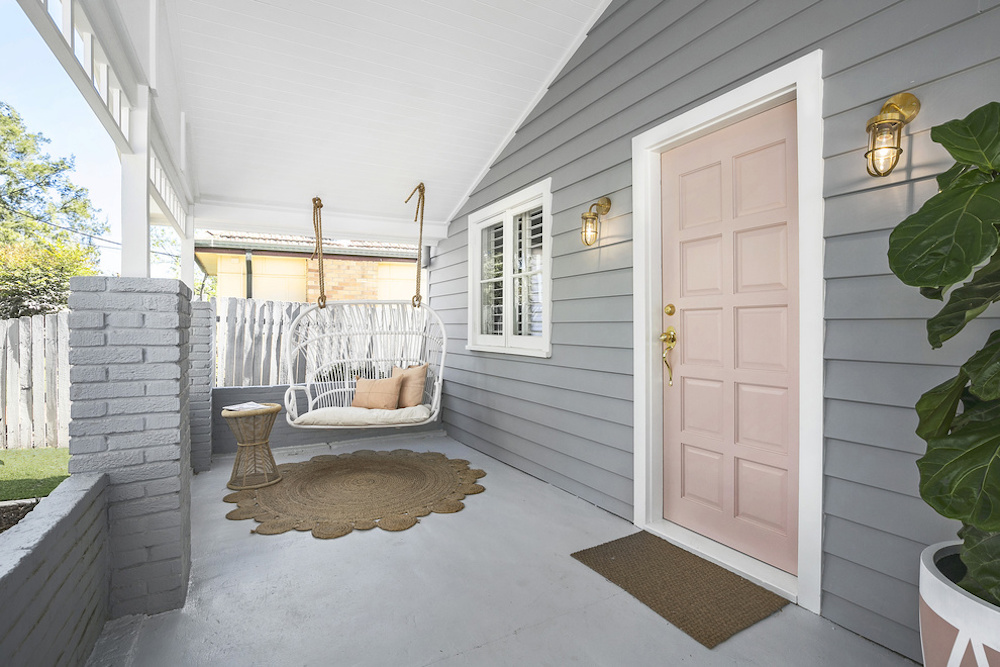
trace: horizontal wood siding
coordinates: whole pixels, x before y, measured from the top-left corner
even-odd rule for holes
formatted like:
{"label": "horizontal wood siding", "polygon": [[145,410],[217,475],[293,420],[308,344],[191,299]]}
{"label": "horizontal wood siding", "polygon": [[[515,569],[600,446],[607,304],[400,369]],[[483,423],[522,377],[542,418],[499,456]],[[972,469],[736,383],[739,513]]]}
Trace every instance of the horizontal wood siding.
{"label": "horizontal wood siding", "polygon": [[[1000,89],[1000,13],[996,2],[920,0],[852,2],[805,0],[614,1],[458,212],[431,265],[430,303],[442,314],[452,338],[443,423],[455,438],[631,519],[632,292],[631,139],[637,134],[818,48],[823,50],[824,98],[826,337],[826,456],[823,615],[912,658],[919,658],[916,621],[916,556],[923,545],[953,536],[956,525],[937,516],[918,498],[914,462],[924,448],[913,432],[916,421],[912,405],[921,391],[944,379],[977,347],[998,321],[977,322],[939,351],[929,349],[923,323],[937,308],[891,276],[886,263],[889,230],[936,191],[933,177],[950,163],[945,152],[930,140],[929,128],[994,99]],[[467,351],[467,214],[548,176],[553,179],[553,358],[539,359]],[[889,178],[871,179],[864,169],[865,123],[889,96],[906,89],[920,97],[923,111],[906,130],[902,163]],[[579,242],[580,213],[602,194],[613,200],[598,243],[588,249]]]}

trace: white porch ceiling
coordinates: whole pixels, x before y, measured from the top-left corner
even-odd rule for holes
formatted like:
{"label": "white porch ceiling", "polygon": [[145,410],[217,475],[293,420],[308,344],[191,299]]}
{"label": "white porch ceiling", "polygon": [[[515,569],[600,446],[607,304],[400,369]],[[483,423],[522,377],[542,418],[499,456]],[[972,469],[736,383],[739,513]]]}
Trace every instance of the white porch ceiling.
{"label": "white porch ceiling", "polygon": [[164,4],[188,131],[187,159],[196,195],[195,215],[198,227],[311,234],[310,200],[315,194],[324,198],[324,235],[414,240],[413,203],[402,203],[418,181],[427,184],[426,233],[432,243],[444,236],[447,223],[610,0],[173,0]]}

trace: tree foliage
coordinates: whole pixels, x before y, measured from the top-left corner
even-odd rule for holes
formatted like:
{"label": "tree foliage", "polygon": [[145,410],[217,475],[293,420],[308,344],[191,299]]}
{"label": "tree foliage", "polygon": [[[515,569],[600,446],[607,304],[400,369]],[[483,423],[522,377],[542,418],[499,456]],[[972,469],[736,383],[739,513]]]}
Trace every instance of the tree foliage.
{"label": "tree foliage", "polygon": [[0,319],[55,312],[65,307],[68,299],[70,277],[80,275],[91,275],[95,274],[93,249],[82,246],[57,241],[45,244],[22,241],[0,245]]}
{"label": "tree foliage", "polygon": [[41,133],[29,133],[19,113],[5,103],[0,102],[0,243],[30,240],[70,240],[73,236],[69,230],[97,235],[107,232],[107,223],[97,217],[98,211],[91,204],[87,188],[75,185],[69,177],[74,168],[74,158],[53,158],[42,150],[49,141]]}
{"label": "tree foliage", "polygon": [[73,158],[54,158],[42,151],[49,140],[39,133],[29,133],[19,113],[7,104],[0,102],[0,319],[53,312],[64,308],[68,299],[70,276],[94,274],[98,259],[97,248],[79,243],[80,233],[97,236],[107,231],[107,225],[90,202],[88,190],[73,183],[69,178],[74,166]]}

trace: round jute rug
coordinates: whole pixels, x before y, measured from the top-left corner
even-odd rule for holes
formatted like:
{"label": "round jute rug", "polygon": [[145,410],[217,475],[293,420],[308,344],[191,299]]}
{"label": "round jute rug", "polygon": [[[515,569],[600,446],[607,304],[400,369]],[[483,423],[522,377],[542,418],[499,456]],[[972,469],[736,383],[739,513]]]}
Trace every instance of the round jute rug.
{"label": "round jute rug", "polygon": [[485,488],[475,481],[485,475],[484,470],[470,469],[468,461],[447,458],[444,454],[397,449],[390,452],[365,450],[337,455],[321,455],[304,462],[282,464],[277,467],[284,479],[272,486],[228,494],[222,500],[239,505],[225,516],[232,520],[253,519],[260,523],[252,532],[263,534],[279,534],[292,530],[311,531],[315,538],[330,539],[345,535],[356,529],[365,530],[377,527],[391,531],[405,530],[417,524],[418,518],[432,513],[453,513],[463,509],[465,496],[482,492]]}

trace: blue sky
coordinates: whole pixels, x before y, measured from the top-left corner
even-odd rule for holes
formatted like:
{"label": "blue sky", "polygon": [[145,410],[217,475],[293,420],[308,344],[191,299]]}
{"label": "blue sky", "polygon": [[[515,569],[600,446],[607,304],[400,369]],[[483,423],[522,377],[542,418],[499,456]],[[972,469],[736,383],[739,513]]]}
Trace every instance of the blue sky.
{"label": "blue sky", "polygon": [[[47,145],[47,152],[54,157],[76,156],[76,167],[71,179],[77,184],[88,188],[93,203],[112,226],[108,237],[120,242],[120,163],[115,146],[77,89],[23,13],[15,0],[0,0],[0,64],[0,98],[18,111],[30,132],[40,132],[52,142]],[[120,252],[114,248],[102,249],[102,273],[120,273]]]}

